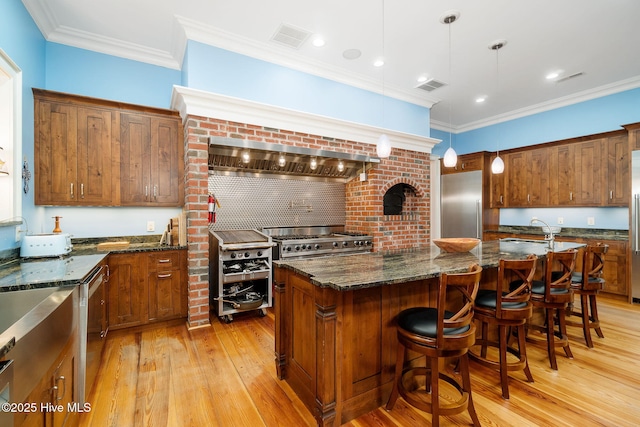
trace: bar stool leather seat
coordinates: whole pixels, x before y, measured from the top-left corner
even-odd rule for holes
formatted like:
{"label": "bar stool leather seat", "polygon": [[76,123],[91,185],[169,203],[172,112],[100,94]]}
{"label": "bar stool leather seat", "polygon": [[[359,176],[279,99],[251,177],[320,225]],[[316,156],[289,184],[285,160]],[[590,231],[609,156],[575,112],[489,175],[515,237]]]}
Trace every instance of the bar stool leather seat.
{"label": "bar stool leather seat", "polygon": [[[509,399],[508,372],[513,371],[523,371],[528,382],[533,382],[533,378],[529,368],[526,352],[525,325],[532,313],[532,305],[530,301],[532,280],[535,272],[537,257],[531,254],[526,260],[499,260],[496,289],[480,290],[474,304],[474,320],[481,324],[481,336],[469,351],[469,357],[474,361],[482,365],[499,371],[503,399]],[[497,341],[489,338],[489,325],[497,325]],[[510,345],[509,340],[513,332],[517,338],[517,348]],[[509,292],[502,291],[516,281],[518,285],[513,287]],[[489,352],[489,348],[497,348],[497,354],[493,351]]]}
{"label": "bar stool leather seat", "polygon": [[582,327],[586,344],[589,348],[593,348],[593,342],[590,330],[594,329],[599,338],[605,338],[600,326],[597,305],[597,295],[604,287],[606,280],[602,277],[604,266],[604,257],[608,250],[608,245],[598,243],[595,245],[588,245],[583,251],[582,272],[573,272],[571,283],[571,289],[573,293],[580,296],[580,310],[574,309],[573,300],[570,304],[567,310],[567,315],[580,317],[580,321],[574,321],[569,317],[566,325]]}
{"label": "bar stool leather seat", "polygon": [[[475,326],[472,321],[473,317],[473,304],[478,290],[482,269],[479,265],[473,264],[466,273],[441,275],[438,286],[436,307],[413,307],[401,311],[396,318],[398,343],[393,387],[386,406],[386,410],[392,410],[399,395],[409,404],[432,415],[432,426],[439,426],[439,416],[454,415],[468,410],[474,426],[481,426],[474,408],[472,399],[468,355],[468,349],[475,341]],[[457,358],[461,381],[456,375],[441,368],[442,358]],[[417,366],[422,357],[405,364],[408,350],[415,351],[426,358],[425,365]],[[418,376],[425,376],[424,387],[416,387]],[[441,385],[447,388],[441,397]],[[403,381],[408,377],[412,377],[412,381]],[[454,294],[457,298],[449,298]]]}

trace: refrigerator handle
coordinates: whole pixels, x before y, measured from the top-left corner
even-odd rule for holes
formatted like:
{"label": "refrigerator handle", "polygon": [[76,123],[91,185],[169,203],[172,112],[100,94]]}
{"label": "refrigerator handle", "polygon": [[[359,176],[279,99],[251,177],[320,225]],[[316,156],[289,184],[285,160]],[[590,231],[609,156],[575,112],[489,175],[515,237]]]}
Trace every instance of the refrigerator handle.
{"label": "refrigerator handle", "polygon": [[635,252],[639,251],[640,241],[639,219],[640,201],[640,194],[634,194],[633,207],[632,216],[633,226],[632,247],[632,251]]}
{"label": "refrigerator handle", "polygon": [[476,238],[482,240],[482,215],[481,200],[476,200]]}

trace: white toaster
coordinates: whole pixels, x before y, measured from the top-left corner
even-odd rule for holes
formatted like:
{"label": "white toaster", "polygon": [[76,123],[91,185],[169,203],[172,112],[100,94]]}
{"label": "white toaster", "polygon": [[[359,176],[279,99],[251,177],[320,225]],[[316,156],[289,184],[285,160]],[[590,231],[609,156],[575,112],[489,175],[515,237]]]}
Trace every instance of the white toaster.
{"label": "white toaster", "polygon": [[70,234],[64,234],[47,234],[27,235],[23,236],[20,251],[20,257],[55,257],[69,253],[72,249],[71,238]]}

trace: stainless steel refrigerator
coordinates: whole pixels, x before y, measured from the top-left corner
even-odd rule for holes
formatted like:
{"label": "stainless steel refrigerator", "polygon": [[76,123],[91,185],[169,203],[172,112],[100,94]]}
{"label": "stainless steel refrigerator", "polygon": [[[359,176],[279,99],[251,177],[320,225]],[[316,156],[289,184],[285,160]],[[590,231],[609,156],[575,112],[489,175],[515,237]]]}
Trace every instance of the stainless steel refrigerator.
{"label": "stainless steel refrigerator", "polygon": [[634,302],[640,302],[640,151],[632,151],[632,190],[633,198],[632,202],[631,241],[631,252],[632,256],[631,269],[631,289],[632,297]]}
{"label": "stainless steel refrigerator", "polygon": [[441,237],[470,237],[482,239],[482,171],[472,171],[443,175],[441,175]]}

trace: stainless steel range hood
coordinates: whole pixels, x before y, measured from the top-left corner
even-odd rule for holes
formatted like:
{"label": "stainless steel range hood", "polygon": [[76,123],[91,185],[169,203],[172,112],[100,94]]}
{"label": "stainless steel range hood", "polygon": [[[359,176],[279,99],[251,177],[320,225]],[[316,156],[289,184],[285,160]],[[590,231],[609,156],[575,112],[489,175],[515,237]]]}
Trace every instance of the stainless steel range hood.
{"label": "stainless steel range hood", "polygon": [[[362,155],[290,146],[286,145],[264,143],[234,138],[220,137],[209,137],[208,164],[210,173],[226,173],[260,175],[258,174],[289,175],[342,180],[347,181],[357,176],[375,163],[380,163],[380,158]],[[284,162],[280,162],[283,156]],[[316,163],[314,169],[312,163]]]}

